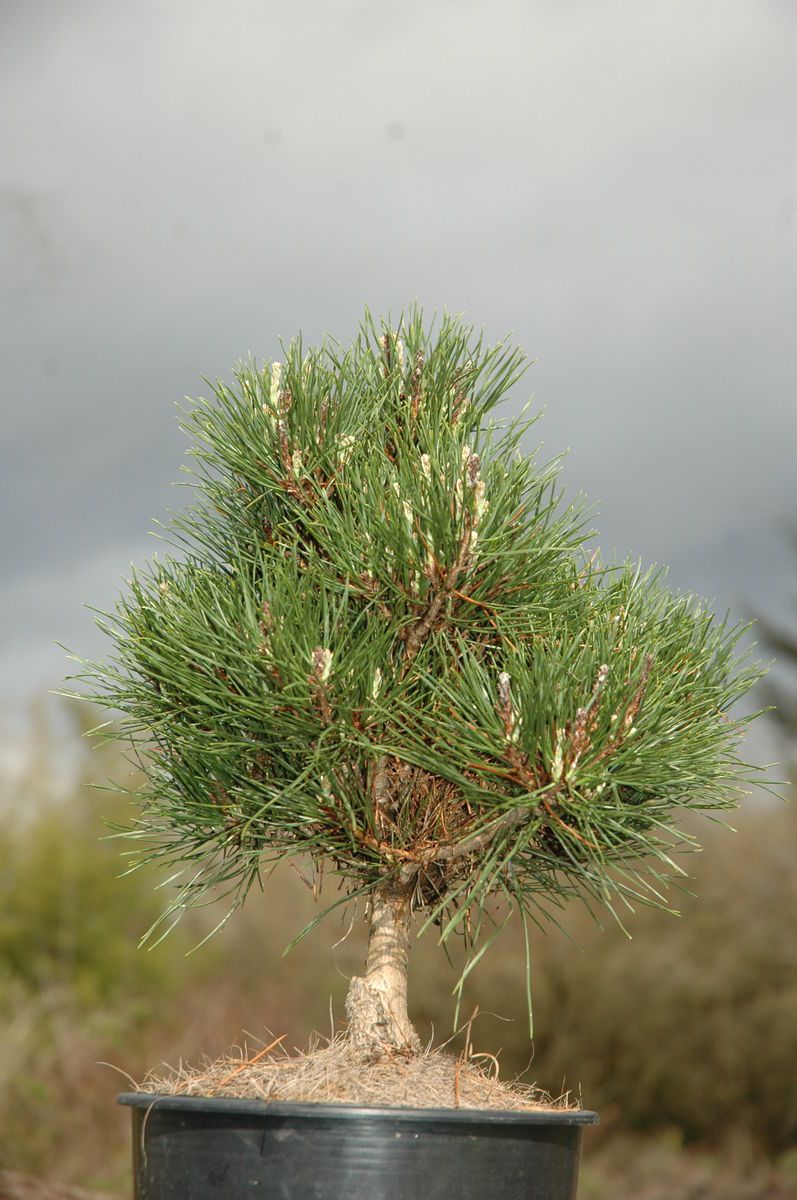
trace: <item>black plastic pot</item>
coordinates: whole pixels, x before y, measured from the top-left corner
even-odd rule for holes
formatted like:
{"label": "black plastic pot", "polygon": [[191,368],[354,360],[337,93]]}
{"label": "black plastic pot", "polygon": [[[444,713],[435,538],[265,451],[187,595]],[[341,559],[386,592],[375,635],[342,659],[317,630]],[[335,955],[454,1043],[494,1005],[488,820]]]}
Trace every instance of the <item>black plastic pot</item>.
{"label": "black plastic pot", "polygon": [[368,1108],[348,1105],[267,1103],[259,1101],[126,1093],[117,1100],[133,1109],[135,1200],[383,1200],[574,1200],[583,1127],[598,1122],[593,1112],[513,1112],[442,1109]]}

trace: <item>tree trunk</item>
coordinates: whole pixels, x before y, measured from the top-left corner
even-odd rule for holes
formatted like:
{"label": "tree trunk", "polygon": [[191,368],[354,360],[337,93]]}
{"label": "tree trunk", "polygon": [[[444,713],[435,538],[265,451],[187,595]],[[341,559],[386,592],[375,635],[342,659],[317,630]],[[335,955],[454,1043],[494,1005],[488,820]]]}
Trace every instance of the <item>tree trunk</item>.
{"label": "tree trunk", "polygon": [[365,976],[352,978],[346,1000],[346,1012],[349,1024],[348,1035],[354,1045],[371,1058],[393,1050],[416,1053],[421,1047],[420,1040],[409,1019],[407,1011],[407,967],[411,918],[411,889],[394,884],[385,884],[374,892],[371,903],[368,949]]}

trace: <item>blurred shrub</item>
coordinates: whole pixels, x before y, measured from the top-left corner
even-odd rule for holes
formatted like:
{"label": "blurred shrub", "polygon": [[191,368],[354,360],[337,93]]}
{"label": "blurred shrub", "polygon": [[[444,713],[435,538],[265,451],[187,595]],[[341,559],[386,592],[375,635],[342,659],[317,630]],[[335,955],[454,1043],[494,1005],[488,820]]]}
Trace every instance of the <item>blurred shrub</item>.
{"label": "blurred shrub", "polygon": [[23,829],[12,829],[0,849],[0,960],[4,974],[31,991],[51,985],[70,989],[80,1003],[89,1006],[110,1002],[137,989],[147,992],[173,986],[175,978],[175,953],[141,954],[136,949],[143,922],[156,919],[159,905],[150,878],[117,879],[122,865],[115,844],[101,841],[84,792],[63,802],[38,809]]}
{"label": "blurred shrub", "polygon": [[[96,1060],[119,1057],[147,1021],[153,1020],[184,983],[180,972],[179,937],[171,953],[164,947],[146,956],[136,949],[138,935],[160,908],[149,877],[117,878],[123,865],[114,843],[100,840],[105,830],[97,814],[97,795],[84,786],[64,787],[58,780],[71,766],[47,753],[50,730],[40,728],[41,749],[14,788],[6,787],[2,802],[3,838],[0,842],[0,1164],[33,1170],[58,1160],[68,1174],[86,1169],[88,1142],[96,1140]],[[121,802],[103,795],[102,806],[107,815],[120,814]]]}
{"label": "blurred shrub", "polygon": [[[534,958],[535,1030],[533,1076],[553,1090],[563,1084],[582,1094],[587,1105],[600,1109],[605,1123],[648,1132],[674,1126],[686,1141],[778,1153],[797,1143],[797,880],[794,864],[797,841],[797,812],[793,807],[752,800],[736,822],[738,834],[720,829],[709,837],[704,854],[688,858],[696,896],[679,898],[680,918],[648,909],[628,916],[629,941],[619,928],[597,929],[585,912],[569,911],[564,924],[577,945],[555,933],[536,939]],[[489,1036],[504,1047],[503,1062],[522,1063],[529,1058],[520,999],[509,1014],[505,997],[516,994],[524,950],[517,936],[508,938],[472,991],[482,1006],[516,1018],[511,1026],[493,1024]],[[485,1018],[478,1042],[488,1036],[489,1020]]]}
{"label": "blurred shrub", "polygon": [[[315,912],[312,896],[293,870],[281,867],[224,930],[194,954],[185,955],[224,914],[219,906],[191,914],[160,947],[144,953],[136,943],[161,906],[151,873],[118,878],[122,865],[117,842],[99,840],[106,831],[99,815],[119,815],[121,800],[83,788],[58,789],[59,755],[41,752],[24,782],[0,797],[4,830],[0,851],[0,1164],[96,1187],[129,1188],[129,1115],[112,1104],[126,1080],[96,1063],[111,1061],[138,1079],[155,1064],[222,1054],[247,1029],[253,1048],[272,1031],[299,1047],[313,1030],[330,1030],[330,1003],[340,1019],[348,976],[361,968],[364,944],[362,912],[330,918],[283,960],[284,945]],[[533,938],[535,1038],[531,1078],[553,1091],[569,1086],[603,1114],[603,1137],[623,1128],[645,1133],[665,1130],[675,1139],[745,1155],[786,1153],[797,1144],[797,921],[797,873],[793,869],[797,812],[786,806],[751,801],[734,834],[718,828],[703,854],[689,859],[698,899],[683,898],[683,919],[643,909],[628,917],[629,941],[617,927],[599,931],[576,906],[562,916],[575,945],[556,931]],[[462,1014],[480,1007],[470,1035],[476,1051],[500,1052],[503,1076],[525,1071],[532,1054],[525,1011],[523,938],[510,926],[469,982]],[[412,1013],[422,1034],[449,1037],[457,962],[449,964],[431,932],[415,945],[411,970]],[[82,778],[122,777],[120,763],[109,749],[105,759],[75,755]]]}
{"label": "blurred shrub", "polygon": [[797,1200],[797,1180],[790,1174],[787,1163],[739,1165],[726,1155],[695,1150],[684,1152],[677,1139],[667,1135],[656,1137],[621,1136],[596,1149],[589,1142],[579,1179],[579,1200],[715,1200]]}

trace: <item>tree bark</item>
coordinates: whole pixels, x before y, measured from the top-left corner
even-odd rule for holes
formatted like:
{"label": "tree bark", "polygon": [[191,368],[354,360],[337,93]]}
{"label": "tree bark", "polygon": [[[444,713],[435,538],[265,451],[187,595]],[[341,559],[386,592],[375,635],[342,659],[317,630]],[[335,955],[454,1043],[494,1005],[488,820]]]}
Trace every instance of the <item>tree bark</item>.
{"label": "tree bark", "polygon": [[420,1040],[409,1019],[407,1011],[407,971],[411,917],[412,888],[393,883],[378,888],[372,896],[366,969],[364,976],[352,978],[346,1000],[349,1040],[368,1057],[376,1057],[389,1051],[416,1052],[421,1048]]}

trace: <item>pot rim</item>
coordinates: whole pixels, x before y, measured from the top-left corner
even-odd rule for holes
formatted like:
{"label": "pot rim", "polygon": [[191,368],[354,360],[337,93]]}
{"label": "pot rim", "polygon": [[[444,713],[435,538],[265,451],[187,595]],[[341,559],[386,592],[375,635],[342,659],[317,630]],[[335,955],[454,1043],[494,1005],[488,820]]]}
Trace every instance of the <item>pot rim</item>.
{"label": "pot rim", "polygon": [[376,1106],[366,1106],[349,1103],[267,1101],[232,1097],[211,1097],[139,1092],[125,1092],[116,1097],[117,1104],[133,1108],[177,1110],[188,1109],[198,1113],[220,1113],[303,1119],[360,1120],[369,1118],[388,1119],[402,1123],[444,1121],[459,1124],[524,1125],[596,1125],[600,1116],[592,1110],[488,1110],[461,1108],[431,1108]]}

